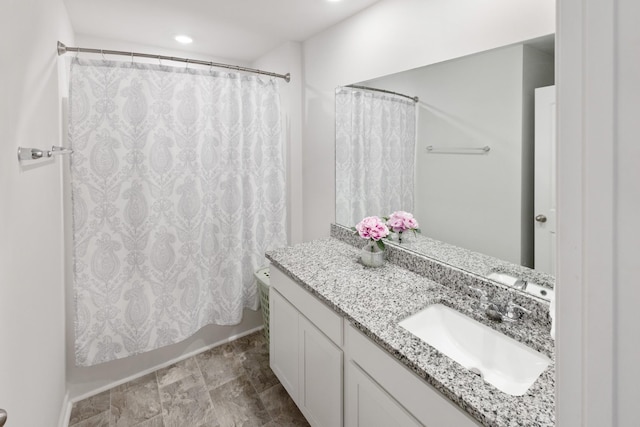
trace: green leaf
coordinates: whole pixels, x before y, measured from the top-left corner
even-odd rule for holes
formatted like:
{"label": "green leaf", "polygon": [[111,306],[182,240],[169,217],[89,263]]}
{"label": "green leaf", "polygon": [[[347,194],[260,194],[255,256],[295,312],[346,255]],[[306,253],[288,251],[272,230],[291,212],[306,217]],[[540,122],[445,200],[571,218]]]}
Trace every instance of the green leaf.
{"label": "green leaf", "polygon": [[383,241],[381,240],[377,240],[379,241],[376,241],[377,246],[382,250],[385,250],[385,246]]}

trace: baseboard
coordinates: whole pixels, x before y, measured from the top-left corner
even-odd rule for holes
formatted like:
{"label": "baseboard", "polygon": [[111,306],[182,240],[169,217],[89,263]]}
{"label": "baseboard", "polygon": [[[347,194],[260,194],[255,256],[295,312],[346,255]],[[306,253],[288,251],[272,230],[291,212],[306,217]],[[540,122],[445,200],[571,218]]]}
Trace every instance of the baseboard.
{"label": "baseboard", "polygon": [[[68,392],[65,398],[69,406],[66,421],[68,423],[70,413],[73,403],[83,400],[120,385],[136,379],[160,369],[162,369],[203,352],[222,345],[264,329],[263,325],[247,330],[235,335],[230,336],[207,346],[205,346],[162,363],[148,368],[131,376],[125,378],[103,386],[70,399],[68,399]],[[60,424],[60,427],[67,427],[67,424]]]}
{"label": "baseboard", "polygon": [[73,403],[70,399],[68,391],[64,397],[62,404],[60,416],[58,424],[58,427],[68,427],[69,422]]}

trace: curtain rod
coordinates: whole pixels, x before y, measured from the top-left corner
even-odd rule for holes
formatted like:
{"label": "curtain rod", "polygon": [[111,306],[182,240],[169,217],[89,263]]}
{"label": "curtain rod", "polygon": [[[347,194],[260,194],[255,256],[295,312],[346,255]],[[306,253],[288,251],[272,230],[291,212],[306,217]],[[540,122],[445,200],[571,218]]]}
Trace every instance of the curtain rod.
{"label": "curtain rod", "polygon": [[142,53],[90,48],[73,47],[69,47],[59,41],[57,43],[57,51],[59,56],[68,53],[66,52],[90,53],[127,56],[132,57],[140,57],[178,62],[183,62],[213,67],[231,69],[239,71],[265,75],[284,79],[287,83],[290,82],[290,73],[281,74],[245,67],[239,66],[185,58],[175,57],[160,55]]}
{"label": "curtain rod", "polygon": [[355,85],[347,85],[346,87],[359,89],[375,91],[391,94],[407,98],[417,103],[419,100],[418,96],[414,96],[414,97],[400,93],[395,92],[383,89],[374,88],[370,87]]}

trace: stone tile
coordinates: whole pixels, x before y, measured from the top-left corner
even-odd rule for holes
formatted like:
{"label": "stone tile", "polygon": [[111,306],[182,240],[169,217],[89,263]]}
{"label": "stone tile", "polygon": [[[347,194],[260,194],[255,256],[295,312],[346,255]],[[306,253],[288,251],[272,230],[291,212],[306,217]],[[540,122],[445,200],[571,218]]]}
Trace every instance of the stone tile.
{"label": "stone tile", "polygon": [[309,425],[305,418],[282,385],[280,383],[261,393],[260,398],[273,420],[283,424],[273,424],[280,426],[307,426]]}
{"label": "stone tile", "polygon": [[264,335],[262,331],[258,331],[253,333],[237,339],[231,342],[231,344],[238,353],[242,353],[246,351],[251,350],[265,348],[269,349]]}
{"label": "stone tile", "polygon": [[307,427],[308,423],[268,367],[268,347],[263,335],[258,332],[147,375],[85,400],[74,405],[70,427],[115,427],[119,426],[136,427],[217,427],[230,426]]}
{"label": "stone tile", "polygon": [[166,427],[181,427],[185,426],[194,427],[206,426],[211,427],[218,425],[215,413],[206,387],[202,377],[198,375],[193,374],[165,386],[160,389],[160,394],[163,410],[164,423]]}
{"label": "stone tile", "polygon": [[110,410],[105,410],[107,411],[102,412],[97,415],[74,424],[72,423],[69,424],[70,427],[110,427]]}
{"label": "stone tile", "polygon": [[205,382],[210,391],[229,381],[237,378],[244,373],[242,366],[243,355],[235,352],[234,348],[230,343],[214,348],[199,354],[195,357]]}
{"label": "stone tile", "polygon": [[262,331],[259,331],[231,342],[236,351],[242,355],[241,361],[244,373],[246,374],[258,393],[266,390],[278,383],[278,379],[272,371],[269,365],[269,350],[267,342]]}
{"label": "stone tile", "polygon": [[310,424],[303,418],[298,418],[285,414],[283,414],[278,417],[270,422],[264,425],[263,427],[310,427]]}
{"label": "stone tile", "polygon": [[156,381],[156,372],[152,372],[152,373],[144,375],[140,377],[130,381],[122,384],[111,389],[111,392],[123,392],[135,387],[146,384],[150,382]]}
{"label": "stone tile", "polygon": [[256,427],[261,426],[269,422],[272,419],[246,375],[241,376],[222,385],[210,392],[211,398],[221,427],[232,426]]}
{"label": "stone tile", "polygon": [[269,352],[266,346],[256,348],[252,348],[243,353],[242,366],[247,376],[258,393],[260,393],[280,383],[270,367],[269,360]]}
{"label": "stone tile", "polygon": [[110,391],[106,391],[90,397],[78,402],[74,403],[72,409],[70,417],[69,425],[72,426],[82,421],[93,417],[105,411],[108,411],[110,406]]}
{"label": "stone tile", "polygon": [[112,390],[111,397],[111,427],[128,427],[133,426],[144,421],[151,420],[161,413],[161,407],[157,383],[155,374],[148,375],[131,383],[124,384]]}
{"label": "stone tile", "polygon": [[[149,420],[148,420],[136,425],[135,427],[165,427],[166,425],[164,422],[162,415],[159,415]],[[188,426],[183,426],[186,427]]]}
{"label": "stone tile", "polygon": [[158,386],[161,388],[192,375],[201,375],[200,370],[196,361],[195,358],[189,358],[162,369],[156,371]]}

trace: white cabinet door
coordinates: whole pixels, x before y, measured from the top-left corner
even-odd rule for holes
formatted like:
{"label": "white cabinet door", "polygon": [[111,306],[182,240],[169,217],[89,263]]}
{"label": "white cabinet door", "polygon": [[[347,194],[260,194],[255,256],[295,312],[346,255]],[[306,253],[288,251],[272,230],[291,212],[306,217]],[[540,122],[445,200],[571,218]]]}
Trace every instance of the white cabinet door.
{"label": "white cabinet door", "polygon": [[299,317],[299,335],[300,351],[299,355],[300,377],[299,407],[313,427],[342,427],[342,413],[343,391],[342,377],[343,369],[343,352],[310,322],[304,316]]}
{"label": "white cabinet door", "polygon": [[297,402],[299,380],[298,351],[298,327],[299,314],[297,310],[276,291],[271,286],[270,293],[270,366],[284,387],[292,398]]}
{"label": "white cabinet door", "polygon": [[347,369],[346,388],[345,419],[346,427],[421,427],[422,425],[412,416],[394,399],[353,362],[349,362]]}

